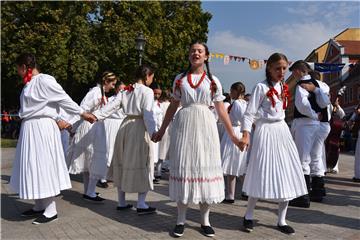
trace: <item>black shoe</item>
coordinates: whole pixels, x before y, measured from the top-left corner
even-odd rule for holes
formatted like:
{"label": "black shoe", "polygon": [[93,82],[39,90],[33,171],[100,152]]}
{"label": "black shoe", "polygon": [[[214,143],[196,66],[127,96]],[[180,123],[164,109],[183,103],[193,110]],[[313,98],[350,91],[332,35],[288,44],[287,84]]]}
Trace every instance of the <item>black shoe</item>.
{"label": "black shoe", "polygon": [[137,211],[138,215],[143,215],[156,213],[156,208],[150,207],[146,208],[137,208]]}
{"label": "black shoe", "polygon": [[205,236],[210,237],[211,237],[215,236],[215,232],[211,226],[207,226],[201,225],[202,232]]}
{"label": "black shoe", "polygon": [[103,203],[103,202],[105,199],[98,196],[98,195],[95,197],[91,197],[85,194],[83,195],[83,199],[89,201],[89,202],[98,203]]}
{"label": "black shoe", "polygon": [[229,199],[225,199],[221,202],[227,204],[232,204],[236,201],[235,200]]}
{"label": "black shoe", "polygon": [[51,222],[57,220],[57,215],[53,215],[55,216],[49,218],[44,215],[41,215],[41,216],[35,219],[32,223],[32,224],[36,224],[37,225]]}
{"label": "black shoe", "polygon": [[161,176],[155,176],[156,181],[157,180],[161,180]]}
{"label": "black shoe", "polygon": [[305,196],[301,196],[290,201],[289,202],[289,206],[291,206],[303,208],[309,208],[310,206],[310,199],[308,195],[303,195]]}
{"label": "black shoe", "polygon": [[21,216],[24,217],[36,217],[42,215],[44,212],[44,210],[36,211],[32,209],[31,209],[29,210],[28,210],[22,213]]}
{"label": "black shoe", "polygon": [[153,184],[159,184],[160,182],[160,180],[155,178],[154,180],[153,178]]}
{"label": "black shoe", "polygon": [[[94,193],[97,195],[95,196],[100,196],[102,195],[98,192]],[[84,197],[82,198],[85,198],[86,194],[81,195]]]}
{"label": "black shoe", "polygon": [[251,220],[247,220],[244,216],[243,221],[243,226],[245,231],[250,233],[251,232],[253,231],[253,221]]}
{"label": "black shoe", "polygon": [[248,196],[243,192],[241,195],[241,199],[244,200],[248,201],[246,200],[248,200]]}
{"label": "black shoe", "polygon": [[99,180],[96,185],[97,186],[101,188],[108,188],[109,186],[107,182],[102,182]]}
{"label": "black shoe", "polygon": [[184,229],[184,225],[182,224],[178,224],[180,225],[176,225],[173,231],[174,236],[179,237],[181,237],[183,235]]}
{"label": "black shoe", "polygon": [[291,227],[289,225],[285,225],[283,226],[277,225],[278,229],[282,232],[286,234],[293,235],[295,234],[295,230]]}
{"label": "black shoe", "polygon": [[120,210],[125,210],[130,209],[134,206],[132,204],[128,204],[125,206],[117,206],[117,208],[115,209],[122,211]]}
{"label": "black shoe", "polygon": [[353,182],[360,182],[360,178],[353,177],[353,179],[352,177]]}

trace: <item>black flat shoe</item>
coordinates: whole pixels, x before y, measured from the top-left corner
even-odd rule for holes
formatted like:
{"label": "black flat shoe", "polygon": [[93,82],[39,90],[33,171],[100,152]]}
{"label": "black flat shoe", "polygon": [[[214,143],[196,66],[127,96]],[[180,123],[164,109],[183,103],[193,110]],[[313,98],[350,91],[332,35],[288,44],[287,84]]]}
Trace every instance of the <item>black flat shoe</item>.
{"label": "black flat shoe", "polygon": [[160,182],[160,180],[158,179],[153,179],[153,184],[159,184]]}
{"label": "black flat shoe", "polygon": [[134,206],[132,204],[128,204],[125,206],[117,206],[117,208],[115,209],[122,211],[120,210],[125,210],[130,209]]}
{"label": "black flat shoe", "polygon": [[49,223],[53,221],[57,220],[57,215],[54,216],[49,218],[44,215],[41,215],[41,216],[34,220],[32,223],[33,224],[37,225],[42,224]]}
{"label": "black flat shoe", "polygon": [[137,211],[138,215],[143,215],[156,213],[156,208],[150,207],[146,208],[137,208]]}
{"label": "black flat shoe", "polygon": [[295,234],[295,230],[291,227],[289,225],[285,225],[283,226],[277,225],[278,229],[283,233],[290,235],[294,235]]}
{"label": "black flat shoe", "polygon": [[95,203],[103,203],[103,202],[105,199],[98,196],[98,195],[95,197],[91,197],[85,194],[84,193],[83,198],[84,200]]}
{"label": "black flat shoe", "polygon": [[235,200],[229,199],[225,199],[221,202],[227,204],[232,204],[236,201]]}
{"label": "black flat shoe", "polygon": [[36,217],[42,215],[44,212],[44,210],[36,211],[32,209],[31,209],[29,210],[28,210],[22,213],[21,214],[22,217]]}
{"label": "black flat shoe", "polygon": [[107,182],[102,182],[99,180],[96,185],[97,186],[101,188],[108,188],[109,186]]}
{"label": "black flat shoe", "polygon": [[215,232],[211,226],[207,226],[201,225],[202,232],[205,236],[210,237],[211,237],[215,236]]}
{"label": "black flat shoe", "polygon": [[250,233],[251,232],[253,231],[253,221],[251,220],[247,220],[244,216],[243,221],[243,226],[245,231]]}
{"label": "black flat shoe", "polygon": [[181,237],[183,235],[184,231],[184,225],[182,224],[178,224],[180,225],[176,225],[173,231],[174,236],[179,237]]}

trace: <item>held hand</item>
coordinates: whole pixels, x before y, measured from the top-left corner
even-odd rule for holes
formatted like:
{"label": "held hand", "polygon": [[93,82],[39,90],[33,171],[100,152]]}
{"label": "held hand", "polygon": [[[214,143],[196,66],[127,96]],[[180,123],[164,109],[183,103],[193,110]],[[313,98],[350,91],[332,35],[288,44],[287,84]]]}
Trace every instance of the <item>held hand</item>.
{"label": "held hand", "polygon": [[302,83],[300,86],[309,92],[314,92],[316,88],[316,86],[312,83]]}
{"label": "held hand", "polygon": [[152,138],[151,136],[151,140],[154,142],[158,142],[161,141],[162,138],[164,134],[164,130],[163,132],[161,129],[157,132],[153,133]]}
{"label": "held hand", "polygon": [[58,119],[57,124],[60,130],[66,129],[70,127],[72,127],[70,126],[72,125],[67,122],[63,120],[59,120]]}
{"label": "held hand", "polygon": [[81,115],[83,119],[91,123],[93,123],[97,121],[97,120],[96,116],[90,113],[84,112],[86,113],[84,113]]}
{"label": "held hand", "polygon": [[240,150],[243,151],[247,150],[249,147],[249,142],[250,142],[248,137],[243,137],[240,139],[239,146]]}

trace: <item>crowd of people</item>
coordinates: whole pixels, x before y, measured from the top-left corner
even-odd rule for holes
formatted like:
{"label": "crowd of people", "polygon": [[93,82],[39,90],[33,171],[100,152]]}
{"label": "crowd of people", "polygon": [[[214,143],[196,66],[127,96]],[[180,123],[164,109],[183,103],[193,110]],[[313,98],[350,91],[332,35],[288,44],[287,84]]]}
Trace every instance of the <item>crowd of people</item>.
{"label": "crowd of people", "polygon": [[[334,114],[341,114],[340,107],[333,111],[328,87],[304,61],[300,60],[291,65],[290,70],[298,82],[296,88],[294,121],[290,130],[285,121],[285,113],[290,97],[289,88],[283,80],[290,63],[284,54],[274,52],[267,61],[264,81],[260,81],[250,94],[246,94],[245,85],[241,82],[232,83],[229,94],[225,97],[220,80],[210,72],[209,60],[209,49],[205,43],[193,42],[189,49],[189,67],[174,78],[172,91],[162,91],[154,79],[156,72],[153,68],[145,64],[139,67],[131,84],[125,86],[113,72],[107,71],[103,73],[98,84],[89,91],[79,105],[72,100],[51,75],[39,73],[34,54],[21,54],[16,61],[18,73],[23,79],[25,86],[20,97],[21,107],[19,112],[22,122],[10,184],[21,199],[35,199],[35,206],[21,215],[27,217],[35,217],[34,224],[43,224],[57,219],[55,196],[63,190],[71,188],[70,174],[82,174],[84,188],[82,198],[95,204],[107,202],[96,191],[96,186],[108,188],[108,181],[112,181],[118,192],[117,212],[125,211],[134,207],[139,215],[156,213],[157,209],[145,202],[147,194],[161,178],[164,165],[169,169],[169,198],[177,204],[177,216],[173,234],[180,238],[185,232],[186,212],[189,204],[199,205],[201,231],[210,238],[216,234],[209,220],[211,205],[221,203],[234,204],[237,178],[241,178],[243,195],[247,197],[247,208],[242,220],[244,230],[250,232],[254,230],[254,210],[259,199],[278,202],[277,229],[286,234],[294,234],[295,230],[286,223],[287,206],[310,207],[310,201],[321,202],[325,195],[324,176],[327,169],[325,159],[325,140],[330,130],[329,122]],[[360,178],[359,139],[356,150],[355,180]],[[133,206],[126,201],[126,193],[138,193],[137,205]],[[359,109],[351,121],[359,121]],[[108,98],[107,93],[115,89],[116,94]]]}

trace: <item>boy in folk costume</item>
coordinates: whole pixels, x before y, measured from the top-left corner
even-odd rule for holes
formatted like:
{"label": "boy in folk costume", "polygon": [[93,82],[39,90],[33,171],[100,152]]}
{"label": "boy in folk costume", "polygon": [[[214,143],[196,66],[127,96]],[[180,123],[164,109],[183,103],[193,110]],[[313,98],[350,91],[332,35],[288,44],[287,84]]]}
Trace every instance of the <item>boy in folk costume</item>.
{"label": "boy in folk costume", "polygon": [[305,61],[299,60],[294,63],[290,68],[294,77],[298,79],[298,83],[296,87],[295,100],[294,120],[291,129],[299,154],[304,174],[305,179],[310,197],[305,195],[291,201],[289,205],[293,206],[310,208],[310,200],[320,202],[325,194],[324,181],[325,168],[323,162],[323,149],[325,140],[330,131],[330,126],[329,122],[331,115],[328,108],[330,104],[329,91],[329,87],[324,82],[318,81],[314,78],[319,78],[319,74],[311,69],[309,65]]}
{"label": "boy in folk costume", "polygon": [[[222,164],[223,172],[226,177],[227,185],[227,194],[225,199],[222,203],[234,203],[235,196],[236,178],[242,176],[246,173],[246,167],[247,151],[242,152],[231,140],[226,132],[225,132],[221,140],[221,150]],[[231,85],[230,91],[230,95],[232,100],[233,100],[228,109],[229,116],[231,121],[233,130],[237,137],[240,138],[242,137],[241,128],[241,123],[247,106],[247,102],[243,98],[245,91],[245,86],[241,82],[237,82]]]}
{"label": "boy in folk costume", "polygon": [[[71,188],[71,183],[65,161],[61,140],[59,128],[56,122],[59,112],[60,107],[73,115],[81,115],[84,119],[91,120],[93,117],[87,113],[74,102],[65,92],[52,76],[40,73],[34,55],[26,53],[20,55],[16,61],[18,73],[23,79],[25,84],[20,97],[20,108],[19,115],[22,120],[20,133],[15,155],[10,183],[13,190],[18,193],[21,199],[35,199],[35,205],[32,209],[22,213],[23,217],[37,217],[32,224],[38,224],[47,223],[57,219],[57,212],[56,208],[55,197],[62,190]],[[63,128],[62,123],[58,125]]]}
{"label": "boy in folk costume", "polygon": [[250,133],[254,122],[256,119],[256,127],[252,137],[253,138],[249,161],[243,186],[243,191],[249,196],[246,213],[243,220],[243,225],[246,231],[251,232],[253,229],[253,212],[258,199],[264,199],[279,202],[278,217],[277,226],[280,231],[287,234],[294,234],[295,230],[286,223],[286,214],[289,200],[307,194],[307,190],[302,171],[298,152],[287,125],[285,121],[285,110],[287,106],[289,98],[288,86],[282,82],[284,78],[288,64],[286,56],[280,53],[274,53],[269,58],[266,65],[266,80],[256,85],[253,91],[245,113],[242,125],[243,138],[241,140],[241,149],[244,151],[250,142]]}
{"label": "boy in folk costume", "polygon": [[[69,172],[72,174],[76,174],[83,173],[84,189],[83,199],[95,203],[100,203],[104,201],[96,192],[96,185],[99,179],[106,177],[107,169],[107,151],[105,127],[103,121],[99,121],[93,124],[83,121],[77,128],[71,143],[70,150],[67,156],[69,165]],[[100,83],[89,91],[79,105],[87,111],[92,112],[105,106],[108,102],[105,93],[111,91],[109,90],[114,89],[117,79],[116,75],[111,72],[107,71],[102,74]]]}
{"label": "boy in folk costume", "polygon": [[208,62],[209,56],[209,50],[205,43],[195,42],[190,47],[189,56],[190,66],[185,72],[176,76],[173,87],[173,98],[166,113],[165,118],[159,131],[151,138],[155,141],[160,141],[165,132],[167,127],[172,120],[181,102],[182,109],[178,111],[172,124],[169,154],[170,164],[169,191],[171,200],[176,201],[178,210],[177,222],[173,232],[174,235],[179,237],[183,235],[187,206],[191,203],[200,205],[201,223],[201,229],[204,235],[211,237],[215,235],[215,232],[211,226],[209,221],[210,205],[214,203],[220,203],[224,198],[224,184],[221,163],[220,146],[216,122],[214,115],[208,107],[213,103],[218,113],[219,117],[223,120],[227,132],[234,143],[238,144],[239,140],[234,133],[230,121],[223,104],[224,96],[223,97],[220,81],[210,73]]}
{"label": "boy in folk costume", "polygon": [[[110,169],[111,164],[113,156],[114,148],[116,137],[117,134],[122,122],[126,116],[125,115],[122,109],[118,109],[120,110],[116,111],[110,116],[104,120],[105,131],[106,135],[107,153],[106,152],[107,160],[107,172],[106,177],[103,178],[98,181],[97,185],[98,187],[107,188],[108,186],[107,179],[112,179],[112,169]],[[113,101],[116,97],[116,96],[120,91],[124,91],[125,87],[126,87],[124,83],[120,81],[118,81],[115,86],[115,92],[116,94],[108,98],[108,102],[109,102]]]}
{"label": "boy in folk costume", "polygon": [[155,213],[157,209],[146,205],[145,200],[148,191],[153,189],[153,174],[152,151],[150,145],[150,136],[157,130],[156,125],[156,121],[152,112],[154,103],[154,93],[148,86],[152,83],[154,76],[154,72],[149,66],[143,65],[137,69],[135,77],[135,83],[126,87],[126,91],[118,93],[115,99],[102,109],[97,110],[93,113],[99,121],[108,117],[114,112],[122,108],[126,117],[123,121],[116,137],[112,162],[114,186],[118,187],[118,203],[117,210],[126,210],[134,207],[130,204],[126,204],[125,193],[138,193],[137,212],[139,215]]}

